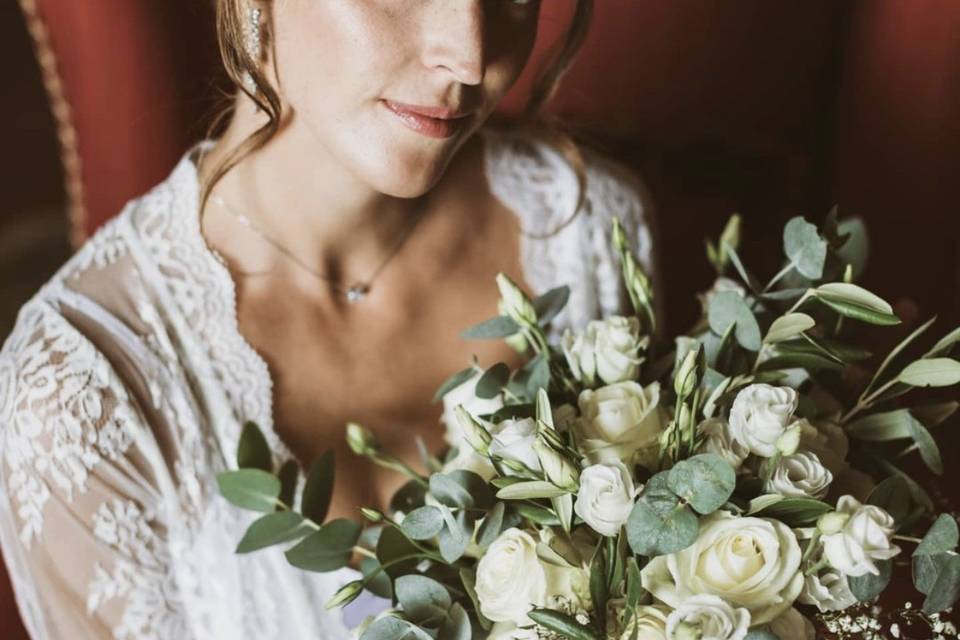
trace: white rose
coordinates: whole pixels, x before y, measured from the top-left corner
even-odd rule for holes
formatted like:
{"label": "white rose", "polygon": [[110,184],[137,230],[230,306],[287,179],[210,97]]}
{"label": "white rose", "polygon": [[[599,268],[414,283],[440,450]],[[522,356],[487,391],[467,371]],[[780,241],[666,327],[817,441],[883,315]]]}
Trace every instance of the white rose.
{"label": "white rose", "polygon": [[659,405],[660,387],[655,381],[645,388],[634,382],[623,382],[592,390],[584,390],[577,399],[582,417],[576,424],[581,440],[582,450],[591,462],[597,463],[621,461],[629,465],[638,462],[650,468],[655,467],[659,446],[658,441],[663,422]]}
{"label": "white rose", "polygon": [[493,413],[503,407],[502,397],[491,399],[484,399],[476,396],[475,387],[480,375],[479,371],[476,375],[451,390],[443,396],[443,413],[440,420],[446,428],[445,439],[449,445],[461,449],[470,447],[464,439],[461,426],[454,411],[458,405],[463,405],[464,409],[489,429],[490,423],[480,420],[479,416]]}
{"label": "white rose", "polygon": [[547,578],[536,552],[536,541],[528,533],[512,527],[503,532],[490,546],[477,564],[476,592],[482,614],[493,622],[513,622],[520,625],[531,624],[527,614],[533,607],[545,605],[547,594]]}
{"label": "white rose", "polygon": [[539,460],[533,446],[537,439],[537,427],[535,421],[529,417],[522,419],[507,419],[491,427],[490,431],[492,439],[489,449],[490,453],[504,460],[508,469],[511,462],[521,464],[535,472],[540,472],[541,468]]}
{"label": "white rose", "polygon": [[900,548],[890,543],[896,528],[894,518],[884,510],[874,505],[864,505],[848,494],[838,500],[837,511],[849,517],[840,532],[822,536],[823,554],[832,567],[849,576],[862,576],[868,573],[879,575],[879,570],[874,561],[889,559],[900,553]]}
{"label": "white rose", "polygon": [[572,372],[577,379],[591,386],[597,383],[598,379],[607,385],[636,378],[641,359],[638,354],[649,339],[639,339],[640,323],[636,317],[611,316],[605,319],[590,321],[582,333],[575,334],[569,329],[565,330],[561,343],[564,354]]}
{"label": "white rose", "polygon": [[594,530],[604,536],[617,536],[622,525],[627,521],[634,504],[634,499],[637,493],[630,473],[624,464],[619,462],[610,464],[598,464],[590,466],[583,470],[580,477],[580,486],[574,507],[575,512]]}
{"label": "white rose", "polygon": [[826,495],[833,480],[833,474],[822,465],[818,456],[810,451],[799,451],[792,455],[781,458],[773,469],[764,489],[769,493],[776,493],[784,496],[821,498]]}
{"label": "white rose", "polygon": [[795,609],[791,608],[772,622],[769,629],[781,640],[815,640],[816,633],[813,624],[808,619]]}
{"label": "white rose", "polygon": [[773,620],[791,606],[804,585],[800,570],[801,551],[795,535],[789,527],[780,521],[751,517],[737,517],[724,510],[701,519],[697,540],[689,547],[677,553],[653,558],[641,572],[643,586],[658,599],[676,608],[692,595],[709,594],[718,596],[736,606],[742,606],[750,611],[754,624],[763,624]]}
{"label": "white rose", "polygon": [[777,442],[785,433],[799,402],[796,391],[788,387],[776,387],[762,383],[750,385],[738,393],[731,409],[729,422],[733,438],[749,449],[751,453],[763,457],[772,457],[777,451]]}
{"label": "white rose", "polygon": [[697,426],[698,432],[704,439],[698,450],[699,453],[713,453],[718,455],[728,462],[735,470],[739,469],[749,454],[749,450],[742,444],[732,438],[728,422],[722,418],[716,417],[705,420]]}
{"label": "white rose", "polygon": [[686,598],[668,617],[666,629],[668,640],[741,640],[746,637],[751,623],[751,614],[746,608],[735,608],[716,595],[702,594]]}
{"label": "white rose", "polygon": [[799,602],[809,605],[814,605],[822,612],[837,611],[846,609],[854,605],[858,601],[850,590],[847,577],[835,569],[828,568],[817,574],[806,576],[803,590],[798,598]]}
{"label": "white rose", "polygon": [[670,609],[660,605],[644,605],[636,607],[628,623],[620,634],[620,640],[667,640],[666,627]]}

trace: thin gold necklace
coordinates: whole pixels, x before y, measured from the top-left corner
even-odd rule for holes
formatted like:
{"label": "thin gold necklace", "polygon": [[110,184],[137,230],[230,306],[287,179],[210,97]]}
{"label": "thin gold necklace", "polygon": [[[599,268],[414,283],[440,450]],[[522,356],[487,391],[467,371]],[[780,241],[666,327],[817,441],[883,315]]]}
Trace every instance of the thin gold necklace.
{"label": "thin gold necklace", "polygon": [[358,303],[367,297],[371,291],[374,282],[393,258],[397,255],[419,222],[426,215],[422,214],[416,216],[403,232],[379,265],[368,278],[357,281],[347,287],[343,287],[339,282],[304,262],[275,239],[258,227],[251,218],[230,204],[218,194],[211,194],[211,200],[216,204],[237,218],[238,222],[255,233],[285,257],[311,275],[327,283],[333,291],[344,296],[347,301],[352,304]]}

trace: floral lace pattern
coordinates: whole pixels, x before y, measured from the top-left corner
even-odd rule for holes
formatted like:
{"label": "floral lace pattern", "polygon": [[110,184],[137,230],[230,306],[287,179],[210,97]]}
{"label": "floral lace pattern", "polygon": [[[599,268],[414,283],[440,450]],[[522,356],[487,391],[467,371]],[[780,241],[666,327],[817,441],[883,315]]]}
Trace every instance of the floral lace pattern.
{"label": "floral lace pattern", "polygon": [[[277,460],[290,456],[272,426],[272,383],[268,366],[238,331],[234,284],[227,269],[205,242],[199,226],[196,153],[214,144],[208,139],[191,148],[166,180],[125,207],[23,309],[0,355],[0,538],[27,630],[39,638],[82,637],[179,639],[276,637],[322,639],[348,635],[341,616],[321,606],[354,572],[349,570],[326,576],[291,570],[278,549],[239,557],[232,550],[250,519],[224,503],[216,491],[216,473],[231,467],[241,424],[249,418],[262,424]],[[610,248],[610,221],[617,215],[636,242],[636,253],[652,270],[652,241],[639,191],[618,167],[597,153],[586,151],[587,191],[583,210],[556,234],[548,234],[568,219],[579,193],[575,173],[554,150],[522,133],[483,129],[486,173],[491,190],[514,213],[526,233],[521,248],[526,279],[539,292],[567,283],[574,292],[568,309],[556,320],[555,332],[621,308],[625,298],[615,285],[618,266]]]}

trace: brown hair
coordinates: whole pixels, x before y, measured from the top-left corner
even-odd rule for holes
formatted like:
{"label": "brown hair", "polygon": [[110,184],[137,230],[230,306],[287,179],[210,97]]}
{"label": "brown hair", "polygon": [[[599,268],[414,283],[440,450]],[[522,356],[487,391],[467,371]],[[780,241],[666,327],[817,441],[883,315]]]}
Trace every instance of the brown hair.
{"label": "brown hair", "polygon": [[[214,186],[232,169],[248,155],[265,146],[277,133],[281,125],[282,103],[277,90],[271,85],[258,60],[252,59],[245,45],[247,37],[247,17],[251,0],[216,0],[216,21],[220,53],[227,74],[241,92],[245,92],[268,117],[268,122],[232,150],[212,172],[202,188],[200,206],[203,210]],[[547,235],[553,235],[569,224],[580,210],[585,198],[586,178],[583,156],[568,127],[560,118],[544,113],[543,109],[558,89],[561,80],[572,65],[585,40],[592,21],[594,0],[576,0],[575,11],[565,35],[555,46],[534,81],[529,102],[513,126],[526,128],[547,141],[568,161],[575,171],[579,186],[579,196],[573,212],[565,222]],[[216,115],[210,128],[211,132],[219,128],[232,112],[231,105]],[[267,27],[261,33],[261,46],[273,52],[274,42]],[[242,81],[247,73],[253,78],[256,89],[252,94]],[[271,55],[271,60],[276,61],[276,55]]]}

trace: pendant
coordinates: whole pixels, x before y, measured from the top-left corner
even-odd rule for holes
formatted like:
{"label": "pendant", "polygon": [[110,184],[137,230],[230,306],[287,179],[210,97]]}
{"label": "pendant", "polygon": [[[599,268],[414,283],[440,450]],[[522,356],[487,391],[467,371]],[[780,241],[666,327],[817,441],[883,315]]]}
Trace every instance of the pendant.
{"label": "pendant", "polygon": [[364,283],[356,283],[347,289],[346,294],[346,298],[349,303],[354,304],[363,300],[368,294],[370,290],[369,286]]}

